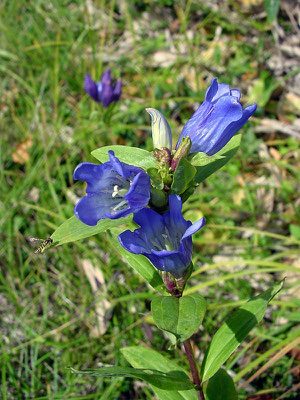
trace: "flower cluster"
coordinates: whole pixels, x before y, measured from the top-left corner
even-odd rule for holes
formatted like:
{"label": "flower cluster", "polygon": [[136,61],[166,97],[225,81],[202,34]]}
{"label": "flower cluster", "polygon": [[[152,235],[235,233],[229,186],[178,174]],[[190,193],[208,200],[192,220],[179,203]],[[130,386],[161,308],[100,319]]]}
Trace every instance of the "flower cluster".
{"label": "flower cluster", "polygon": [[102,103],[106,109],[112,102],[116,102],[120,99],[122,87],[122,83],[120,78],[114,85],[111,75],[110,70],[111,69],[107,69],[102,76],[98,83],[95,82],[87,72],[85,79],[84,87],[87,94],[96,102]]}
{"label": "flower cluster", "polygon": [[[182,193],[172,192],[172,180],[175,175],[177,166],[181,159],[188,157],[189,153],[202,152],[210,156],[220,151],[246,122],[255,111],[255,104],[243,109],[239,101],[241,92],[236,89],[231,90],[227,84],[218,84],[217,79],[213,79],[204,101],[184,126],[174,151],[172,153],[172,134],[168,122],[160,112],[151,108],[146,109],[151,116],[153,141],[158,168],[154,172],[121,162],[112,151],[108,151],[109,161],[99,165],[88,163],[82,163],[74,170],[74,179],[87,182],[86,195],[75,205],[75,215],[84,223],[92,226],[97,224],[99,220],[107,218],[115,219],[133,214],[133,221],[140,227],[133,231],[127,230],[119,235],[119,242],[129,252],[147,257],[158,270],[169,273],[176,281],[185,277],[191,264],[193,244],[192,235],[202,228],[206,221],[203,217],[193,224],[184,219],[182,212]],[[103,75],[100,82],[96,84],[87,73],[85,81],[85,91],[96,101],[101,102],[106,107],[121,96],[121,80],[113,86],[109,69]],[[161,195],[159,202],[155,202],[158,195]],[[158,180],[158,184],[153,184]]]}

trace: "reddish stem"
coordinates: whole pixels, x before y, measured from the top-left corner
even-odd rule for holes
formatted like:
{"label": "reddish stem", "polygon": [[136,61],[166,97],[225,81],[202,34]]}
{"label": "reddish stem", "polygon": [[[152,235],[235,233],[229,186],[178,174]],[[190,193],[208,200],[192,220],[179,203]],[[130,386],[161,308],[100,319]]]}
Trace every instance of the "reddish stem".
{"label": "reddish stem", "polygon": [[190,340],[188,338],[187,340],[183,342],[184,347],[189,363],[192,376],[193,382],[197,387],[197,391],[198,399],[201,400],[205,400],[204,394],[203,392],[201,380],[199,374],[198,368],[196,363],[193,351]]}

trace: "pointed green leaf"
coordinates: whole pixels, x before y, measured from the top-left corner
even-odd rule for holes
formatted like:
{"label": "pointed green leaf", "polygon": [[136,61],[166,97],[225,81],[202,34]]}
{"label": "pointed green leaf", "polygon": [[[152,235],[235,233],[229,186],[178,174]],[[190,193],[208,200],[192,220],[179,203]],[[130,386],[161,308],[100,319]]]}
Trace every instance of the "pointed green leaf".
{"label": "pointed green leaf", "polygon": [[159,370],[153,369],[112,366],[110,367],[105,367],[94,369],[82,370],[78,370],[71,368],[71,371],[78,374],[99,377],[104,377],[123,376],[130,377],[143,380],[152,385],[158,388],[170,391],[189,390],[194,388],[193,384],[184,371],[179,370],[175,370],[164,372]]}
{"label": "pointed green leaf", "polygon": [[165,294],[166,290],[162,280],[161,276],[158,271],[149,260],[145,257],[141,255],[136,255],[131,253],[123,248],[120,244],[114,232],[114,235],[108,235],[108,238],[113,248],[115,248],[117,251],[132,268],[156,290],[161,293]]}
{"label": "pointed green leaf", "polygon": [[271,23],[276,19],[278,14],[280,2],[280,0],[266,0],[264,1],[265,5],[265,8],[267,15],[268,22]]}
{"label": "pointed green leaf", "polygon": [[108,146],[102,147],[91,152],[92,155],[98,160],[103,163],[109,160],[108,153],[109,149],[110,150],[114,151],[115,156],[121,161],[130,165],[133,165],[145,169],[156,167],[156,161],[152,154],[152,153],[142,149],[133,147],[118,145],[112,145]]}
{"label": "pointed green leaf", "polygon": [[205,392],[206,396],[206,400],[238,400],[238,397],[233,380],[224,369],[220,369],[213,377],[209,379]]}
{"label": "pointed green leaf", "polygon": [[105,231],[111,228],[125,224],[131,220],[131,217],[115,219],[106,219],[100,220],[96,226],[90,226],[83,223],[75,216],[72,216],[56,229],[54,233],[50,236],[53,241],[53,244],[61,245],[67,243],[76,241],[81,239],[86,238]]}
{"label": "pointed green leaf", "polygon": [[154,320],[159,329],[172,333],[178,340],[183,341],[192,336],[198,329],[201,324],[205,314],[206,308],[206,301],[200,294],[196,293],[179,298],[168,296],[160,296],[154,299],[151,304],[151,309]]}
{"label": "pointed green leaf", "polygon": [[[237,151],[240,145],[241,139],[241,133],[233,137],[226,145],[226,146],[217,153],[211,157],[207,156],[210,162],[206,165],[202,166],[196,166],[197,170],[196,174],[194,178],[195,182],[200,183],[213,173],[225,165],[233,156]],[[200,163],[200,162],[196,157],[196,162]],[[191,160],[192,165],[194,160]],[[201,156],[198,157],[201,159]]]}
{"label": "pointed green leaf", "polygon": [[244,339],[254,326],[261,321],[265,313],[268,304],[277,293],[281,290],[284,281],[282,281],[263,293],[251,299],[242,306],[232,315],[231,315],[219,329],[214,336],[204,358],[202,365],[202,375],[203,381],[205,381],[212,377],[230,356]]}
{"label": "pointed green leaf", "polygon": [[[178,371],[187,372],[175,363],[156,351],[143,347],[131,346],[133,347],[126,347],[120,350],[126,359],[133,367],[138,368],[150,368],[157,369],[163,372]],[[160,400],[197,400],[197,395],[194,389],[190,390],[180,391],[172,391],[172,392],[156,388],[151,385],[153,390]]]}
{"label": "pointed green leaf", "polygon": [[197,170],[196,169],[186,158],[181,158],[174,172],[173,182],[171,188],[172,193],[176,194],[180,194],[182,193],[188,188],[192,181],[195,175]]}

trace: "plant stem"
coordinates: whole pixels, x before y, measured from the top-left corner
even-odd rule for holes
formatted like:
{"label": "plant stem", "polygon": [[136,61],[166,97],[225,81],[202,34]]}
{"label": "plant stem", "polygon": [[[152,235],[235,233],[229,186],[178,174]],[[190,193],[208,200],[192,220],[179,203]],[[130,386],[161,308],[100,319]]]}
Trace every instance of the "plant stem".
{"label": "plant stem", "polygon": [[201,400],[205,400],[204,394],[203,392],[201,380],[200,378],[198,368],[195,359],[190,340],[188,338],[187,340],[183,342],[184,347],[189,363],[192,376],[193,380],[193,383],[198,387],[197,390],[198,399]]}

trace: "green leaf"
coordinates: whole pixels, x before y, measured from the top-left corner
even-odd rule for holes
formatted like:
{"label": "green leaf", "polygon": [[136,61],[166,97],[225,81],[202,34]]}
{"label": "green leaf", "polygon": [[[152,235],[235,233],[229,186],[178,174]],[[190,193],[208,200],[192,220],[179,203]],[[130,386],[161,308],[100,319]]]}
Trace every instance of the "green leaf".
{"label": "green leaf", "polygon": [[183,341],[192,336],[198,329],[201,324],[205,314],[206,308],[206,301],[200,294],[196,293],[179,298],[168,296],[161,296],[154,299],[151,304],[151,309],[154,320],[159,329],[172,333],[178,340]]}
{"label": "green leaf", "polygon": [[72,216],[56,229],[54,233],[51,236],[53,243],[57,243],[57,245],[61,245],[70,242],[72,242],[95,235],[95,234],[103,232],[111,228],[119,226],[124,224],[130,221],[132,219],[129,217],[125,218],[113,219],[106,219],[100,220],[96,226],[90,226],[83,223],[75,216]]}
{"label": "green leaf", "polygon": [[164,186],[164,184],[161,176],[159,172],[156,168],[149,168],[148,170],[147,168],[147,173],[150,177],[152,185],[157,189],[162,190]]}
{"label": "green leaf", "polygon": [[78,370],[70,368],[72,372],[79,374],[100,377],[124,376],[135,378],[143,380],[152,385],[158,388],[170,391],[187,390],[194,388],[193,384],[184,371],[175,370],[164,372],[154,369],[139,368],[112,366],[110,367],[106,367],[94,369],[82,370]]}
{"label": "green leaf", "polygon": [[209,379],[205,392],[206,396],[206,400],[238,400],[238,397],[233,380],[224,369],[220,369],[213,377]]}
{"label": "green leaf", "polygon": [[213,173],[225,165],[233,156],[237,151],[240,145],[241,137],[241,133],[233,137],[218,153],[211,157],[211,161],[209,164],[202,166],[196,166],[197,171],[194,178],[195,182],[200,183]]}
{"label": "green leaf", "polygon": [[136,255],[131,253],[123,248],[120,244],[117,238],[113,235],[108,234],[107,236],[113,248],[117,250],[117,251],[132,268],[156,290],[161,293],[165,294],[166,290],[162,280],[161,276],[158,271],[149,260],[145,257],[141,255]]}
{"label": "green leaf", "polygon": [[198,153],[192,153],[188,158],[188,159],[193,166],[197,167],[202,167],[212,163],[213,162],[217,160],[223,159],[225,157],[217,153],[211,156],[206,155],[205,153],[200,152]]}
{"label": "green leaf", "polygon": [[189,186],[189,185],[192,181],[195,175],[197,170],[196,169],[185,157],[181,158],[174,172],[173,182],[171,187],[172,193],[179,194],[183,193]]}
{"label": "green leaf", "polygon": [[268,22],[271,23],[276,19],[278,14],[280,2],[280,0],[265,0],[264,2],[267,15]]}
{"label": "green leaf", "polygon": [[289,226],[290,234],[293,235],[296,240],[300,240],[300,227],[299,225],[291,224]]}
{"label": "green leaf", "polygon": [[[182,368],[172,361],[166,358],[160,353],[156,351],[143,347],[131,346],[133,347],[126,347],[120,350],[126,359],[133,367],[138,368],[146,368],[157,369],[165,373],[173,371],[177,371],[186,372]],[[196,392],[194,389],[190,390],[180,391],[174,391],[170,392],[151,386],[153,390],[160,400],[197,400]]]}
{"label": "green leaf", "polygon": [[202,366],[202,373],[203,381],[205,381],[212,377],[230,356],[244,339],[254,326],[262,320],[268,304],[277,293],[281,290],[284,281],[282,281],[263,293],[251,299],[242,306],[231,316],[224,323],[215,334],[207,351],[206,352]]}
{"label": "green leaf", "polygon": [[103,163],[109,160],[108,153],[109,149],[110,150],[114,151],[116,157],[122,162],[142,168],[146,170],[150,168],[156,168],[156,161],[152,154],[152,153],[142,149],[133,147],[118,145],[112,145],[108,146],[102,147],[91,152],[92,155],[98,160]]}

